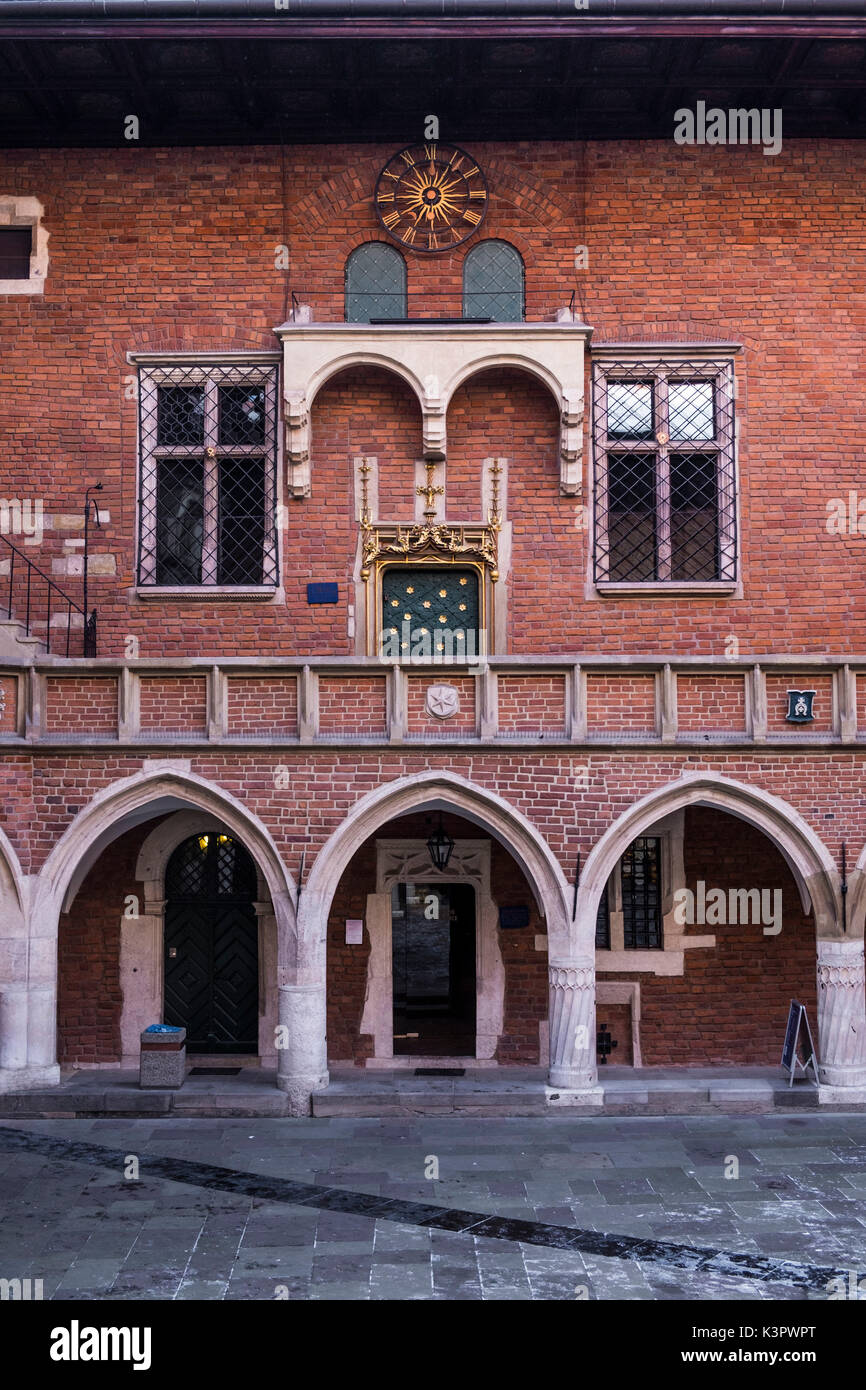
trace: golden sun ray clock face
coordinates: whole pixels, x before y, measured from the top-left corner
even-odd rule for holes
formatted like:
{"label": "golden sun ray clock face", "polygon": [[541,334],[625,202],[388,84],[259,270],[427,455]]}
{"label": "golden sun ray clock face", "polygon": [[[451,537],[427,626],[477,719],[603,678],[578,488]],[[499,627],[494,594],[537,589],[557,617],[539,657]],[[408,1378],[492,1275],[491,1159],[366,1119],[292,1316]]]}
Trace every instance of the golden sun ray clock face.
{"label": "golden sun ray clock face", "polygon": [[380,223],[394,240],[417,252],[432,253],[450,250],[471,236],[481,224],[487,209],[488,195],[486,181],[476,161],[462,149],[436,142],[425,142],[405,148],[391,158],[380,173],[375,192],[375,207]]}

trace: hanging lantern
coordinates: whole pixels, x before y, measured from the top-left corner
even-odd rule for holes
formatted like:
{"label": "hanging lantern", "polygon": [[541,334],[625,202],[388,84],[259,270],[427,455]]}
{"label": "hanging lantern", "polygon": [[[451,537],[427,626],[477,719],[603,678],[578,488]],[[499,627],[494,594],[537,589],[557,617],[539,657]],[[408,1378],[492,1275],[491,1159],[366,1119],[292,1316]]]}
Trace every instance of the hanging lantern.
{"label": "hanging lantern", "polygon": [[440,811],[439,818],[439,824],[435,833],[428,839],[427,844],[433,866],[440,871],[444,871],[448,865],[454,846],[454,842],[444,830],[442,823],[442,816]]}

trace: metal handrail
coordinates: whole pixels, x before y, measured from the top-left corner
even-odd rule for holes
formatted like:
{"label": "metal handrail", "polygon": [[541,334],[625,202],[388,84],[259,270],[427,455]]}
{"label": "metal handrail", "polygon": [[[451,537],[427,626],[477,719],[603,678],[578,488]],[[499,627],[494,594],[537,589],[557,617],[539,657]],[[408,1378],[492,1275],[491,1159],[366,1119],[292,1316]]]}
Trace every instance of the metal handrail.
{"label": "metal handrail", "polygon": [[[52,641],[51,618],[53,608],[52,595],[57,594],[60,608],[66,611],[66,631],[62,654],[69,658],[72,637],[73,611],[82,616],[82,654],[86,657],[96,656],[96,608],[89,614],[63,591],[60,587],[5,536],[0,533],[0,542],[10,553],[6,601],[0,604],[0,612],[5,611],[7,620],[20,622],[28,636],[34,635],[39,583],[45,584],[45,650],[50,654]],[[16,612],[15,591],[16,566],[24,565],[24,577],[19,582],[19,587],[24,590],[22,598],[23,617],[19,607]]]}

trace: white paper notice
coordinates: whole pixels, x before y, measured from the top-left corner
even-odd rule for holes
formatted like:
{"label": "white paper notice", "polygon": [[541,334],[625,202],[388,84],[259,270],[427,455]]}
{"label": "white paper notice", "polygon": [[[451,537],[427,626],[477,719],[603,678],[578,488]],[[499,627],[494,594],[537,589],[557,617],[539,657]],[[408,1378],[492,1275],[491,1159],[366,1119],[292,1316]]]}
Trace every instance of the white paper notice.
{"label": "white paper notice", "polygon": [[346,944],[355,945],[363,944],[363,920],[357,919],[346,919]]}

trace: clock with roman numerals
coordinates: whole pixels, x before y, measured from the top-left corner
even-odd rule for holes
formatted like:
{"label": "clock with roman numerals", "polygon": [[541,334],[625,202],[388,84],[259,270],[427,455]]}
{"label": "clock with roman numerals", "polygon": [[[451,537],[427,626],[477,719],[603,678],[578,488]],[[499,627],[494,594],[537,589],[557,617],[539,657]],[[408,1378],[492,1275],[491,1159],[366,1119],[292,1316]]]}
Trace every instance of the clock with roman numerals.
{"label": "clock with roman numerals", "polygon": [[379,175],[375,193],[375,207],[380,223],[394,240],[416,252],[433,253],[450,250],[470,237],[481,224],[487,210],[488,192],[485,177],[474,159],[458,147],[429,142],[406,147],[390,159]]}

